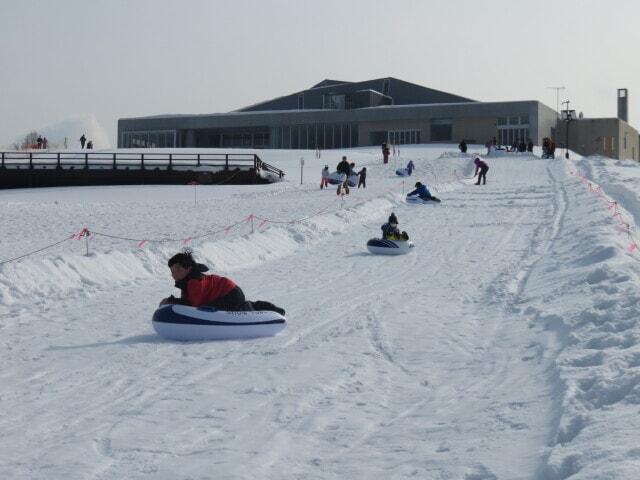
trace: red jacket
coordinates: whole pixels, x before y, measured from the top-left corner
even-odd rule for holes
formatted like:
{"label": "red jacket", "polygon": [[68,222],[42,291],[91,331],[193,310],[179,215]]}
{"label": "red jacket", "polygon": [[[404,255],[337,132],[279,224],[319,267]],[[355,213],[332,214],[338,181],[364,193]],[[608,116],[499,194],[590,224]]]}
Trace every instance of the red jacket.
{"label": "red jacket", "polygon": [[227,294],[237,286],[233,281],[228,278],[212,274],[206,275],[199,273],[192,274],[181,281],[176,283],[176,287],[181,289],[181,303],[187,304],[196,307],[210,304],[213,301]]}

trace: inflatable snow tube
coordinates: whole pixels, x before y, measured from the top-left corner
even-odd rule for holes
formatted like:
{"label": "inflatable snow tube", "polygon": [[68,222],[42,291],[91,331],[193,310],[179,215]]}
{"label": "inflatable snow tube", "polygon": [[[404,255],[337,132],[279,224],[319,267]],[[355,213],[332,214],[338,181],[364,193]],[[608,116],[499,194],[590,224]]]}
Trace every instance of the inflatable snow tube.
{"label": "inflatable snow tube", "polygon": [[348,180],[348,185],[352,187],[354,187],[358,184],[359,178],[360,177],[356,174],[352,175],[351,175]]}
{"label": "inflatable snow tube", "polygon": [[400,255],[408,253],[414,245],[411,241],[397,240],[391,240],[375,238],[369,240],[367,243],[367,248],[372,254],[393,255]]}
{"label": "inflatable snow tube", "polygon": [[436,205],[441,202],[439,202],[432,200],[427,200],[420,197],[416,195],[412,196],[407,196],[406,199],[406,203],[411,204]]}
{"label": "inflatable snow tube", "polygon": [[346,174],[337,172],[334,172],[329,175],[328,180],[329,184],[335,185],[339,184],[343,184],[346,179]]}
{"label": "inflatable snow tube", "polygon": [[171,340],[188,341],[221,340],[241,339],[272,336],[278,333],[285,328],[286,318],[276,312],[270,311],[229,311],[217,310],[211,307],[194,307],[182,305],[163,305],[154,312],[152,321],[153,327],[160,337]]}
{"label": "inflatable snow tube", "polygon": [[400,168],[395,171],[396,175],[403,177],[411,175],[412,171],[411,169],[404,168]]}

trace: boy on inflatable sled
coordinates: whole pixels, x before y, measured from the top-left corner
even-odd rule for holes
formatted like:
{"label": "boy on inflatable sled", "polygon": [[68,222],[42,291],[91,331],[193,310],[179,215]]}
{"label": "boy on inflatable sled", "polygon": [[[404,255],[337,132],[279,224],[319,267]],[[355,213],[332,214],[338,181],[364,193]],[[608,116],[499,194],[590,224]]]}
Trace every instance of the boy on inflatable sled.
{"label": "boy on inflatable sled", "polygon": [[270,310],[285,316],[285,310],[267,301],[247,301],[242,290],[231,279],[213,274],[206,274],[202,273],[209,270],[207,266],[196,262],[189,250],[182,253],[178,253],[169,259],[168,264],[175,283],[175,287],[181,290],[181,295],[179,299],[172,295],[162,300],[159,305],[174,304],[181,304],[195,307],[204,306],[210,306],[219,310],[234,311],[251,311]]}
{"label": "boy on inflatable sled", "polygon": [[387,223],[386,223],[381,226],[382,232],[382,238],[388,240],[392,240],[396,241],[400,240],[407,241],[409,238],[408,234],[404,231],[400,232],[398,228],[398,222],[397,218],[394,213],[391,213]]}
{"label": "boy on inflatable sled", "polygon": [[432,195],[425,185],[420,182],[416,182],[415,186],[416,188],[411,192],[407,193],[407,198],[412,197],[417,195],[421,199],[425,201],[433,201],[439,203],[442,201],[438,198]]}

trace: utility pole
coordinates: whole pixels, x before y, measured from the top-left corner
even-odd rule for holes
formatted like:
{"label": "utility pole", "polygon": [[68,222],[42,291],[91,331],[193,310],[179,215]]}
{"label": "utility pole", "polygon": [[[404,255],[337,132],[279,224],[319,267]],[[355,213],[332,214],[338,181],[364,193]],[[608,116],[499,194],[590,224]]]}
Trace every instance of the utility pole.
{"label": "utility pole", "polygon": [[546,88],[548,89],[552,89],[556,90],[557,103],[557,107],[556,112],[557,110],[557,115],[560,115],[559,106],[560,105],[559,98],[559,91],[561,90],[565,90],[566,87],[565,86],[561,86],[553,87],[555,86],[550,86]]}

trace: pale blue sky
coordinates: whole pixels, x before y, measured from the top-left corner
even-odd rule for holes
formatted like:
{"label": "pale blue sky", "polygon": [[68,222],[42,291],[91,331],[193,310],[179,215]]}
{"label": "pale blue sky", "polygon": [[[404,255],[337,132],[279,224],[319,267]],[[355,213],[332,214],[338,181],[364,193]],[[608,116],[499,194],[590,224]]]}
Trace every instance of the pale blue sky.
{"label": "pale blue sky", "polygon": [[300,0],[104,0],[0,0],[0,145],[24,134],[75,115],[94,114],[115,145],[118,118],[169,113],[200,113],[225,112],[263,100],[302,90],[325,78],[355,81],[390,76],[484,101],[517,100],[539,100],[555,109],[556,93],[547,86],[565,86],[560,99],[570,98],[572,107],[588,116],[616,116],[616,88],[628,87],[630,124],[640,128],[640,27],[640,2],[633,0],[564,0],[560,1],[476,0],[421,1],[417,0],[323,0],[316,2]]}

